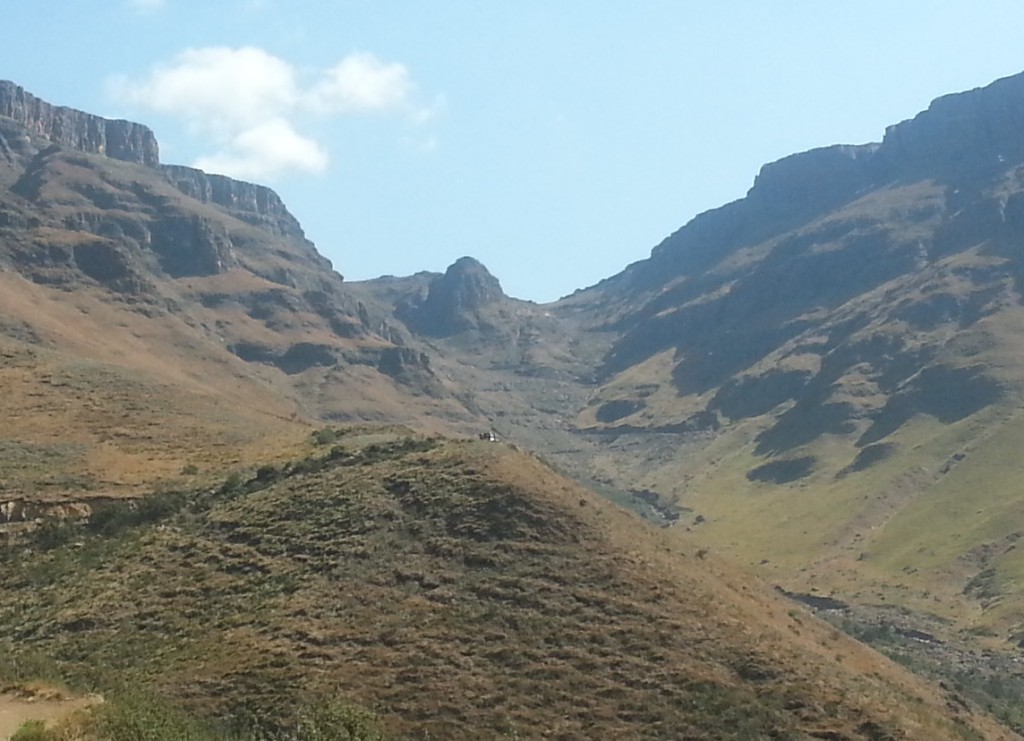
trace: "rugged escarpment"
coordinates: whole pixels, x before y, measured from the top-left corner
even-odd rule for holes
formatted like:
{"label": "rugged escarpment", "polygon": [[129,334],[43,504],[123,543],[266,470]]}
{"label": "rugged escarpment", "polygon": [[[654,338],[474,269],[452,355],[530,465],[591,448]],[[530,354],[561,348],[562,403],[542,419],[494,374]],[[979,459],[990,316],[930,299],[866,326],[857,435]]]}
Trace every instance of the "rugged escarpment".
{"label": "rugged escarpment", "polygon": [[208,174],[194,168],[160,164],[158,143],[152,130],[141,124],[123,120],[112,120],[67,107],[53,105],[31,94],[12,82],[0,80],[0,119],[9,119],[15,126],[0,124],[0,155],[30,157],[51,146],[65,150],[100,155],[157,169],[184,194],[201,202],[216,204],[242,220],[281,236],[303,238],[301,226],[274,191],[269,188],[220,175]]}
{"label": "rugged escarpment", "polygon": [[888,127],[882,142],[860,145],[835,145],[793,155],[763,166],[746,198],[699,215],[653,250],[651,261],[638,264],[644,275],[656,276],[663,267],[662,260],[678,266],[679,271],[708,266],[704,261],[744,245],[751,245],[850,201],[870,190],[912,180],[935,178],[947,183],[990,177],[1024,161],[1024,143],[1019,134],[1024,115],[1024,75],[1015,75],[978,89],[940,97],[916,117]]}
{"label": "rugged escarpment", "polygon": [[182,193],[203,203],[212,203],[223,208],[242,220],[264,228],[280,236],[303,238],[304,234],[299,222],[288,210],[278,195],[268,187],[237,180],[223,175],[209,174],[195,168],[175,165],[162,165],[161,170]]}
{"label": "rugged escarpment", "polygon": [[[1024,146],[1017,135],[1024,120],[1024,76],[1014,76],[976,90],[940,98],[917,117],[889,127],[881,144],[827,146],[765,164],[745,198],[698,216],[652,250],[651,258],[598,285],[589,295],[618,308],[616,325],[627,332],[606,359],[605,371],[611,375],[665,350],[688,348],[686,363],[694,364],[700,356],[720,368],[697,379],[695,388],[709,388],[766,355],[765,351],[805,330],[798,318],[805,312],[836,308],[849,299],[961,249],[994,239],[1001,243],[1018,239],[1015,171],[1024,161]],[[729,348],[713,349],[714,344],[724,337],[732,337]],[[587,303],[588,291],[572,303]]]}
{"label": "rugged escarpment", "polygon": [[878,156],[895,176],[915,171],[947,176],[951,174],[981,176],[991,175],[1024,160],[1024,143],[1020,136],[1020,125],[1024,117],[1024,73],[998,80],[986,86],[965,92],[947,95],[933,101],[929,108],[911,119],[887,128]]}
{"label": "rugged escarpment", "polygon": [[[290,253],[307,268],[331,273],[331,264],[307,241],[299,223],[272,189],[183,166],[159,164],[157,140],[147,127],[125,121],[113,121],[65,107],[51,105],[10,82],[0,81],[0,156],[6,164],[0,175],[19,199],[4,198],[0,206],[2,224],[25,228],[33,224],[79,233],[73,242],[83,242],[84,235],[90,235],[87,246],[75,245],[73,251],[83,257],[79,265],[87,275],[121,290],[142,289],[146,281],[123,279],[147,263],[173,277],[219,274],[247,261],[254,266],[267,241],[239,226],[250,225],[289,244],[287,250],[276,250],[278,256]],[[301,281],[295,268],[278,264],[256,271],[275,282],[319,288],[319,281]],[[106,166],[77,154],[96,155],[145,167],[136,173]],[[40,263],[44,268],[59,266],[63,258],[52,250]],[[27,213],[33,210],[45,209],[53,219]],[[174,198],[164,183],[168,183],[186,198]],[[216,208],[212,211],[196,207],[198,203]]]}
{"label": "rugged escarpment", "polygon": [[159,162],[159,148],[154,133],[147,126],[123,120],[110,120],[70,108],[52,105],[34,96],[12,82],[0,80],[0,115],[14,120],[24,126],[30,134],[44,139],[55,145],[72,150],[104,155],[112,158],[155,167]]}

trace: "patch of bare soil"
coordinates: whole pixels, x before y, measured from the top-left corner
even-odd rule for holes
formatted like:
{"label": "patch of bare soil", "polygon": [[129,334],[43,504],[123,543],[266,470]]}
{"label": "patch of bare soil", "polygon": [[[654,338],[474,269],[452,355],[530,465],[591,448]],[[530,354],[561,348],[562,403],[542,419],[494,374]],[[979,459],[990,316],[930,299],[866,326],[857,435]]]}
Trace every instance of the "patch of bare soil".
{"label": "patch of bare soil", "polygon": [[85,696],[73,696],[53,687],[27,687],[0,693],[0,741],[8,741],[27,721],[43,721],[47,726],[51,726],[75,712],[101,702],[101,698],[95,695]]}

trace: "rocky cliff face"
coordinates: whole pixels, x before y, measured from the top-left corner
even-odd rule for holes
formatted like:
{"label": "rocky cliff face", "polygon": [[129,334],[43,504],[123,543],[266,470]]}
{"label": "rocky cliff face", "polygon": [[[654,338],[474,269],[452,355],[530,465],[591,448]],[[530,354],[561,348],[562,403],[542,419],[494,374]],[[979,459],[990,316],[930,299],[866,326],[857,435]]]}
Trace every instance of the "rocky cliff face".
{"label": "rocky cliff face", "polygon": [[107,119],[70,108],[52,105],[34,96],[12,82],[0,80],[0,117],[14,121],[4,126],[0,120],[0,156],[10,160],[16,155],[24,159],[48,145],[54,145],[63,149],[101,155],[158,169],[181,192],[204,203],[210,203],[225,209],[237,218],[264,229],[277,236],[305,239],[301,227],[275,192],[267,187],[204,172],[190,167],[160,164],[158,142],[149,127],[128,121]]}
{"label": "rocky cliff face", "polygon": [[894,175],[923,170],[933,173],[968,175],[983,175],[1024,161],[1024,140],[1020,135],[1024,117],[1024,73],[998,80],[987,86],[938,98],[926,110],[911,119],[889,127],[878,153],[887,170]]}
{"label": "rocky cliff face", "polygon": [[32,135],[43,138],[60,147],[95,154],[100,154],[117,159],[155,167],[159,161],[158,143],[153,132],[147,126],[123,120],[110,120],[66,107],[54,106],[32,95],[11,81],[0,81],[0,115],[14,120],[26,128]]}
{"label": "rocky cliff face", "polygon": [[205,203],[211,203],[226,209],[238,218],[268,230],[279,236],[303,238],[305,234],[296,218],[289,212],[280,198],[274,191],[267,187],[233,179],[222,175],[208,174],[195,168],[173,165],[162,165],[161,170],[180,192]]}
{"label": "rocky cliff face", "polygon": [[[337,420],[381,418],[381,399],[392,395],[406,422],[421,408],[446,408],[455,419],[469,415],[432,372],[423,346],[403,347],[407,332],[374,304],[362,305],[304,235],[301,227],[272,189],[191,168],[159,164],[155,140],[147,128],[49,105],[11,83],[0,83],[0,276],[36,298],[15,299],[9,282],[1,292],[0,339],[26,337],[31,342],[57,341],[37,326],[35,318],[18,319],[16,306],[31,307],[55,289],[58,304],[67,296],[103,303],[107,307],[84,320],[92,325],[80,333],[118,344],[123,328],[132,328],[131,345],[150,343],[145,355],[166,355],[191,368],[186,375],[218,375],[227,366],[262,385],[269,373],[284,387],[294,383],[296,402],[311,413]],[[475,304],[472,291],[456,304]],[[190,365],[214,370],[195,372]]]}
{"label": "rocky cliff face", "polygon": [[881,143],[830,146],[792,155],[763,166],[746,198],[699,215],[653,250],[652,261],[637,266],[627,275],[645,285],[662,281],[670,272],[702,270],[730,250],[760,242],[838,207],[868,191],[902,181],[930,177],[955,186],[967,180],[989,177],[1024,161],[1024,139],[1019,135],[1024,122],[1024,73],[996,81],[986,87],[938,98],[928,109],[913,118],[889,127]]}
{"label": "rocky cliff face", "polygon": [[[807,328],[803,318],[810,313],[836,309],[849,300],[962,249],[987,242],[989,252],[1016,259],[1006,245],[1020,241],[1017,223],[1019,168],[1024,162],[1024,75],[1016,75],[975,90],[939,98],[917,117],[889,127],[882,142],[857,146],[837,145],[793,155],[763,166],[746,198],[700,215],[656,247],[650,258],[608,281],[607,290],[622,302],[626,334],[607,359],[606,371],[613,374],[668,348],[686,356],[675,370],[680,390],[702,392],[714,388]],[[743,250],[757,250],[759,257],[738,258]]]}

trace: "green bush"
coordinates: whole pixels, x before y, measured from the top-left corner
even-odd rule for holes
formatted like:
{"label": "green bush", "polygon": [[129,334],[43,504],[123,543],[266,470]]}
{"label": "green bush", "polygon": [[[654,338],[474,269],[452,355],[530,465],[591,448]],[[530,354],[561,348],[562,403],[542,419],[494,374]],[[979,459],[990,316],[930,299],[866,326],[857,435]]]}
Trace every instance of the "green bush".
{"label": "green bush", "polygon": [[187,503],[186,495],[176,492],[157,492],[135,501],[117,501],[97,505],[91,513],[88,526],[91,531],[110,536],[115,535],[127,529],[164,520],[181,510]]}
{"label": "green bush", "polygon": [[239,724],[238,738],[247,741],[386,741],[387,737],[378,728],[376,716],[368,710],[338,700],[331,699],[302,703],[291,718],[285,719],[278,714],[269,715],[263,714],[250,716]]}
{"label": "green bush", "polygon": [[253,738],[263,741],[385,741],[385,737],[377,727],[377,716],[370,710],[334,700],[325,702],[305,705],[300,709],[296,722],[271,732],[254,733]]}
{"label": "green bush", "polygon": [[10,739],[10,741],[49,741],[51,735],[46,731],[44,722],[36,720],[29,720],[20,727]]}
{"label": "green bush", "polygon": [[241,473],[237,471],[230,473],[218,489],[218,494],[222,496],[231,496],[240,493],[245,483]]}
{"label": "green bush", "polygon": [[375,715],[369,711],[340,702],[329,702],[324,705],[312,706],[301,717],[293,735],[288,736],[288,741],[384,741],[384,736],[378,729]]}
{"label": "green bush", "polygon": [[283,474],[273,464],[267,464],[259,467],[256,472],[255,479],[259,484],[270,484],[282,478]]}
{"label": "green bush", "polygon": [[327,427],[312,432],[312,439],[315,445],[321,446],[333,444],[339,437],[339,433],[337,430]]}

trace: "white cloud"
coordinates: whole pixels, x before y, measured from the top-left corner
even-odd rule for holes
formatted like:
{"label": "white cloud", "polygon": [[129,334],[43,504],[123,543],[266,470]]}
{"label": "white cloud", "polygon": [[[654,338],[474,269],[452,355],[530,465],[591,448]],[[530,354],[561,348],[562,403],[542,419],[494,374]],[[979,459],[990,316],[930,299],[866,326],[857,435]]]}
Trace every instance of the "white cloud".
{"label": "white cloud", "polygon": [[336,65],[325,72],[321,81],[310,92],[308,99],[310,105],[319,110],[342,112],[377,112],[391,110],[412,109],[411,100],[415,87],[410,74],[405,66],[396,62],[384,63],[371,53],[357,52],[349,55]]}
{"label": "white cloud", "polygon": [[217,132],[231,132],[280,115],[294,106],[299,96],[295,71],[288,63],[256,47],[231,48],[223,47],[184,50],[168,64],[159,66],[142,82],[122,82],[119,96],[125,101],[184,118],[194,129]]}
{"label": "white cloud", "polygon": [[194,164],[201,169],[242,179],[257,180],[272,178],[285,171],[294,170],[310,173],[318,173],[326,169],[329,161],[328,154],[318,143],[296,132],[289,122],[280,118],[270,120],[244,130],[236,136],[220,152],[199,158]]}
{"label": "white cloud", "polygon": [[[110,81],[110,94],[119,102],[182,118],[193,135],[210,138],[218,150],[196,161],[196,167],[239,177],[270,178],[288,171],[319,172],[327,168],[328,156],[323,145],[299,133],[300,123],[309,116],[327,116],[395,113],[410,122],[420,124],[432,117],[444,102],[442,97],[430,107],[416,104],[416,86],[408,69],[400,63],[382,61],[372,54],[361,52],[349,54],[334,66],[313,75],[312,81],[304,86],[294,65],[257,47],[212,47],[185,50],[141,79],[122,78]],[[134,0],[138,3],[161,2],[165,0]]]}

